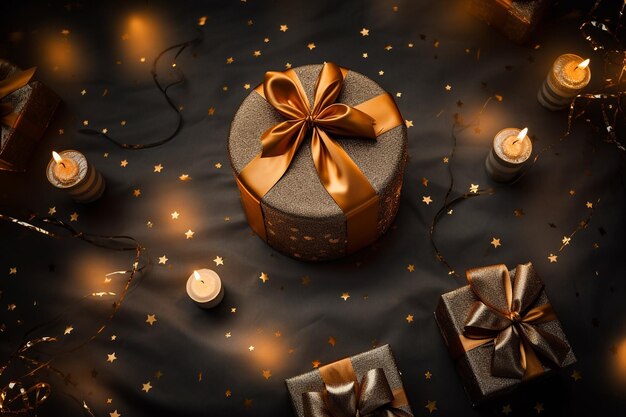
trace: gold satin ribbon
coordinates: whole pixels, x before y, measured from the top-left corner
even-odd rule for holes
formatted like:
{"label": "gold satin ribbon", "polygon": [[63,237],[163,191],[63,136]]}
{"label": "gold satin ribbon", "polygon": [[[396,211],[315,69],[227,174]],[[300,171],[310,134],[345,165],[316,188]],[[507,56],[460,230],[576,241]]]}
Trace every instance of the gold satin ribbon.
{"label": "gold satin ribbon", "polygon": [[[525,327],[556,320],[557,318],[550,304],[541,305],[528,310],[524,315],[519,314],[523,304],[527,305],[539,295],[538,290],[523,288],[517,291],[514,290],[508,270],[505,265],[495,265],[467,271],[467,278],[471,289],[482,304],[508,322],[503,329],[500,323],[494,323],[492,329],[474,327],[466,325],[464,329],[464,334],[459,334],[459,339],[462,349],[466,352],[491,342],[496,346],[498,337],[505,332],[512,332],[519,338],[519,365],[523,371],[522,380],[527,380],[544,372],[542,364],[526,334],[529,330]],[[516,278],[522,279],[521,275],[534,277],[534,272],[530,264],[518,265],[516,272]],[[486,296],[485,284],[501,287],[494,292],[504,297]],[[476,315],[484,314],[485,310],[478,308],[472,308],[466,323],[472,322]],[[479,285],[473,280],[483,280]],[[500,280],[488,277],[495,277],[500,276]],[[532,298],[524,301],[524,296]],[[494,349],[494,357],[499,353]],[[533,294],[525,294],[525,290]],[[517,364],[510,364],[514,368]],[[530,282],[529,278],[524,282]],[[529,288],[532,284],[526,284]]]}
{"label": "gold satin ribbon", "polygon": [[[36,68],[35,67],[22,71],[21,71],[6,78],[0,81],[0,100],[27,85],[34,75]],[[20,114],[14,112],[13,106],[9,103],[2,103],[0,106],[0,124],[7,126],[7,127],[15,129],[19,122],[20,118]]]}
{"label": "gold satin ribbon", "polygon": [[262,96],[284,117],[284,121],[268,129],[261,136],[262,152],[250,161],[242,170],[236,180],[241,193],[242,203],[251,227],[265,241],[267,237],[260,200],[282,178],[307,134],[310,130],[312,156],[320,181],[332,198],[345,214],[347,219],[347,251],[351,253],[376,240],[379,205],[379,197],[369,181],[346,152],[330,135],[339,135],[372,139],[402,124],[403,120],[392,97],[387,92],[353,107],[337,102],[347,70],[333,63],[325,63],[316,82],[312,108],[302,85],[294,70],[266,73],[264,83],[254,90]]}

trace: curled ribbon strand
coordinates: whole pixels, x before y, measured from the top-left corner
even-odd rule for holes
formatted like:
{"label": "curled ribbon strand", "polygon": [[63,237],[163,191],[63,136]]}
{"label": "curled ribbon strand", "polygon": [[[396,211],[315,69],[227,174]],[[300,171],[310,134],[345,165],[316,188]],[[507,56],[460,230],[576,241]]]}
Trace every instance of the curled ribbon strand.
{"label": "curled ribbon strand", "polygon": [[570,350],[568,344],[559,337],[537,326],[538,324],[556,320],[556,316],[549,303],[532,307],[543,290],[543,285],[530,263],[516,266],[514,283],[505,265],[497,265],[467,270],[467,276],[471,290],[478,299],[473,305],[468,315],[461,340],[463,347],[467,351],[490,342],[494,343],[494,350],[491,368],[492,375],[499,377],[529,379],[544,372],[542,363],[539,357],[558,367],[562,366]]}
{"label": "curled ribbon strand", "polygon": [[285,174],[299,148],[310,132],[312,156],[320,181],[336,203],[347,216],[348,252],[352,252],[376,240],[379,205],[379,197],[369,181],[346,152],[331,136],[336,135],[375,140],[377,136],[404,122],[392,98],[386,92],[354,107],[336,101],[342,89],[346,71],[333,63],[325,63],[315,85],[313,106],[310,105],[303,86],[293,70],[282,72],[267,72],[261,88],[256,89],[285,120],[266,130],[261,137],[262,151],[243,168],[237,179],[248,220],[253,229],[262,239],[268,240],[260,204],[262,198]]}

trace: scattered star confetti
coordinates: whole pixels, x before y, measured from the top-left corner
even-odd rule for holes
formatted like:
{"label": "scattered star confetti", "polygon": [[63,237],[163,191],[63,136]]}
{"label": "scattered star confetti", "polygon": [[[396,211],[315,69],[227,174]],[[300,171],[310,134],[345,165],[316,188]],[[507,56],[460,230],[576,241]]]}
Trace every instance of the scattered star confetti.
{"label": "scattered star confetti", "polygon": [[74,329],[72,325],[68,325],[68,327],[67,325],[64,331],[64,335],[70,335],[73,330]]}
{"label": "scattered star confetti", "polygon": [[168,258],[164,255],[160,257],[159,258],[159,264],[166,264],[168,260]]}
{"label": "scattered star confetti", "polygon": [[154,166],[154,172],[156,173],[160,173],[163,169],[164,168],[162,164],[158,164]]}
{"label": "scattered star confetti", "polygon": [[288,25],[284,24],[282,24],[281,23],[279,31],[280,30],[282,32],[286,32],[288,29]]}
{"label": "scattered star confetti", "polygon": [[412,314],[408,314],[405,319],[408,323],[412,323],[414,320],[414,316]]}
{"label": "scattered star confetti", "polygon": [[449,163],[449,158],[447,157],[443,157],[442,161],[446,164]]}
{"label": "scattered star confetti", "polygon": [[156,379],[160,380],[163,375],[164,375],[162,371],[161,370],[157,370],[154,375]]}
{"label": "scattered star confetti", "polygon": [[429,182],[429,180],[427,178],[423,177],[422,176],[421,183],[424,187],[427,187]]}
{"label": "scattered star confetti", "polygon": [[151,221],[147,221],[146,226],[149,228],[153,228],[153,223]]}
{"label": "scattered star confetti", "polygon": [[436,410],[437,410],[436,401],[427,400],[427,405],[424,407],[427,408],[429,411],[431,413]]}
{"label": "scattered star confetti", "polygon": [[314,360],[313,362],[312,360],[312,364],[313,368],[318,368],[321,364],[322,363],[318,360]]}
{"label": "scattered star confetti", "polygon": [[262,373],[263,377],[267,380],[269,380],[269,379],[272,375],[270,371],[271,370],[263,370]]}
{"label": "scattered star confetti", "polygon": [[107,354],[107,362],[113,363],[117,358],[115,352],[114,352],[110,354]]}
{"label": "scattered star confetti", "polygon": [[256,57],[262,56],[261,55],[261,51],[259,50],[257,50],[253,52],[253,56]]}
{"label": "scattered star confetti", "polygon": [[499,238],[497,238],[493,237],[491,242],[489,243],[495,248],[501,246],[501,243]]}
{"label": "scattered star confetti", "polygon": [[315,43],[309,43],[307,46],[308,49],[311,50],[315,49],[316,47]]}
{"label": "scattered star confetti", "polygon": [[225,334],[225,338],[231,338],[232,336],[231,332],[226,332]]}
{"label": "scattered star confetti", "polygon": [[408,128],[415,126],[413,125],[413,121],[411,120],[405,120],[405,124],[407,128]]}
{"label": "scattered star confetti", "polygon": [[512,409],[510,404],[507,404],[502,407],[502,413],[506,415],[507,415],[512,412]]}
{"label": "scattered star confetti", "polygon": [[70,216],[70,221],[73,222],[77,221],[79,216],[80,215],[76,212],[73,212]]}
{"label": "scattered star confetti", "polygon": [[444,87],[446,91],[450,91],[452,90],[452,86],[448,84]]}
{"label": "scattered star confetti", "polygon": [[252,345],[251,344],[248,348],[248,350],[252,352],[253,350],[254,352],[255,347]]}
{"label": "scattered star confetti", "polygon": [[188,231],[184,233],[186,237],[186,239],[190,239],[193,238],[194,234],[194,233],[190,228]]}
{"label": "scattered star confetti", "polygon": [[378,71],[379,76],[383,76],[385,72],[383,71],[385,70],[379,70],[379,73]]}
{"label": "scattered star confetti", "polygon": [[84,89],[79,93],[84,96],[85,94],[86,96],[87,91]]}
{"label": "scattered star confetti", "polygon": [[183,174],[179,176],[179,180],[184,181],[192,180],[191,179],[191,177],[187,174]]}
{"label": "scattered star confetti", "polygon": [[581,378],[582,380],[582,375],[579,370],[574,370],[571,375],[571,378],[574,379],[575,382],[578,382]]}
{"label": "scattered star confetti", "polygon": [[209,116],[213,116],[214,115],[216,110],[215,107],[210,107],[207,112],[207,113]]}
{"label": "scattered star confetti", "polygon": [[232,313],[236,313],[237,309],[236,307],[232,307],[230,311]]}
{"label": "scattered star confetti", "polygon": [[309,285],[311,281],[309,276],[303,276],[301,279],[301,284],[307,286],[305,285]]}
{"label": "scattered star confetti", "polygon": [[226,63],[228,64],[232,64],[235,61],[233,57],[229,57],[226,59]]}
{"label": "scattered star confetti", "polygon": [[407,268],[405,268],[409,271],[407,272],[414,272],[415,270],[415,265],[413,264],[408,264]]}
{"label": "scattered star confetti", "polygon": [[142,384],[142,391],[146,392],[147,394],[152,388],[152,386],[150,381],[146,382],[147,383]]}
{"label": "scattered star confetti", "polygon": [[350,297],[349,293],[345,292],[339,297],[341,298],[345,301],[347,301]]}
{"label": "scattered star confetti", "polygon": [[518,208],[519,209],[515,209],[514,212],[515,217],[521,217],[525,215],[525,213],[522,209]]}
{"label": "scattered star confetti", "polygon": [[251,87],[249,83],[245,83],[247,84],[244,84],[244,89],[248,90],[248,89],[252,88]]}
{"label": "scattered star confetti", "polygon": [[222,168],[222,164],[218,162],[217,164],[216,162],[215,166],[214,164],[215,168],[220,169]]}
{"label": "scattered star confetti", "polygon": [[544,409],[543,403],[537,402],[535,406],[533,407],[536,411],[538,414],[545,410]]}
{"label": "scattered star confetti", "polygon": [[213,261],[215,262],[216,266],[223,265],[224,265],[223,258],[220,256],[216,256],[214,260]]}
{"label": "scattered star confetti", "polygon": [[135,197],[139,197],[141,194],[141,189],[135,189],[133,190],[133,194]]}
{"label": "scattered star confetti", "polygon": [[229,398],[230,397],[232,396],[232,393],[230,389],[227,389],[225,392],[225,397]]}
{"label": "scattered star confetti", "polygon": [[563,247],[564,246],[569,245],[569,242],[570,244],[571,239],[570,237],[564,236],[562,240]]}
{"label": "scattered star confetti", "polygon": [[114,411],[109,413],[110,417],[120,417],[121,415],[117,410],[117,409],[115,410]]}
{"label": "scattered star confetti", "polygon": [[10,267],[9,270],[9,275],[13,275],[17,274],[17,267]]}
{"label": "scattered star confetti", "polygon": [[430,371],[426,371],[424,375],[425,377],[425,379],[431,379],[432,377],[432,373]]}
{"label": "scattered star confetti", "polygon": [[115,341],[117,338],[117,336],[116,335],[112,335],[110,338],[111,341]]}
{"label": "scattered star confetti", "polygon": [[171,213],[171,218],[174,219],[178,219],[180,215],[177,211],[175,211]]}
{"label": "scattered star confetti", "polygon": [[336,344],[336,338],[332,336],[330,336],[327,341],[328,343],[329,344],[334,347]]}
{"label": "scattered star confetti", "polygon": [[122,167],[126,167],[128,165],[128,161],[127,160],[123,160],[120,162],[120,166]]}
{"label": "scattered star confetti", "polygon": [[207,16],[201,16],[198,20],[198,26],[204,26],[206,24]]}
{"label": "scattered star confetti", "polygon": [[155,314],[148,314],[146,319],[145,322],[152,326],[157,320]]}
{"label": "scattered star confetti", "polygon": [[265,283],[269,280],[269,276],[265,272],[261,272],[259,279],[264,283]]}
{"label": "scattered star confetti", "polygon": [[422,201],[424,203],[427,205],[428,205],[433,202],[433,201],[430,196],[423,196]]}
{"label": "scattered star confetti", "polygon": [[558,258],[558,256],[552,253],[550,253],[550,256],[549,254],[548,258],[551,264],[552,263],[556,263]]}
{"label": "scattered star confetti", "polygon": [[365,36],[369,36],[369,29],[365,28],[363,28],[360,32],[361,35],[365,37]]}
{"label": "scattered star confetti", "polygon": [[65,36],[69,35],[70,34],[70,30],[66,29],[62,29],[60,33]]}
{"label": "scattered star confetti", "polygon": [[472,193],[478,193],[479,187],[479,185],[477,184],[471,184],[469,188],[469,191]]}
{"label": "scattered star confetti", "polygon": [[586,207],[590,209],[593,208],[593,203],[592,203],[588,201],[586,203]]}

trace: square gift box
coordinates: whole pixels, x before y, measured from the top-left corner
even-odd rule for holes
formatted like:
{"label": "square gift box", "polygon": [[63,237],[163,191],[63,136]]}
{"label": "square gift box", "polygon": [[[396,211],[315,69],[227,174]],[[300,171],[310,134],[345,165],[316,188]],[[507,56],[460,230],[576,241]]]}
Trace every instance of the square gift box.
{"label": "square gift box", "polygon": [[41,82],[32,79],[35,69],[33,68],[23,71],[11,63],[0,59],[0,170],[19,171],[25,171],[29,160],[36,145],[43,135],[60,101],[59,97]]}
{"label": "square gift box", "polygon": [[298,376],[285,380],[297,417],[313,417],[319,415],[347,416],[368,415],[375,410],[385,410],[392,414],[384,414],[399,417],[413,417],[404,391],[402,382],[390,345],[385,345],[332,363]]}
{"label": "square gift box", "polygon": [[576,359],[559,320],[552,309],[542,283],[530,262],[508,271],[506,265],[497,265],[467,270],[468,285],[442,295],[435,313],[435,317],[449,352],[454,360],[466,391],[473,405],[477,405],[482,401],[512,390],[521,383],[545,374],[551,370],[575,363]]}

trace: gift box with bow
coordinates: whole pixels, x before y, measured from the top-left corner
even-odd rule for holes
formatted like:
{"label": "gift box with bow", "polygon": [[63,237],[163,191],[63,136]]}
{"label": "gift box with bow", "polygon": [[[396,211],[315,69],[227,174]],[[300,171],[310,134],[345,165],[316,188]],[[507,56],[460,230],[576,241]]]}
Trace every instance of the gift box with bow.
{"label": "gift box with bow", "polygon": [[392,97],[369,78],[331,63],[301,67],[282,72],[267,72],[264,81],[243,101],[232,122],[228,145],[229,155],[248,222],[256,234],[273,247],[288,255],[304,260],[325,260],[351,253],[371,243],[389,228],[397,210],[406,156],[406,127]]}
{"label": "gift box with bow", "polygon": [[527,41],[534,31],[548,8],[551,4],[553,0],[468,0],[468,9],[471,14],[484,21],[489,25],[494,27],[510,39],[518,43],[523,43]]}
{"label": "gift box with bow", "polygon": [[577,361],[558,319],[546,295],[543,283],[530,263],[519,265],[511,272],[502,264],[467,270],[468,285],[443,295],[435,312],[435,317],[449,351],[461,376],[465,389],[474,405],[513,389],[521,383],[544,374],[553,369],[561,368]]}
{"label": "gift box with bow", "polygon": [[413,417],[390,346],[385,345],[330,364],[285,381],[296,413],[300,417]]}
{"label": "gift box with bow", "polygon": [[11,63],[0,59],[0,170],[19,171],[25,171],[34,148],[43,135],[60,101],[59,97],[42,83],[33,79],[35,68],[23,71]]}

